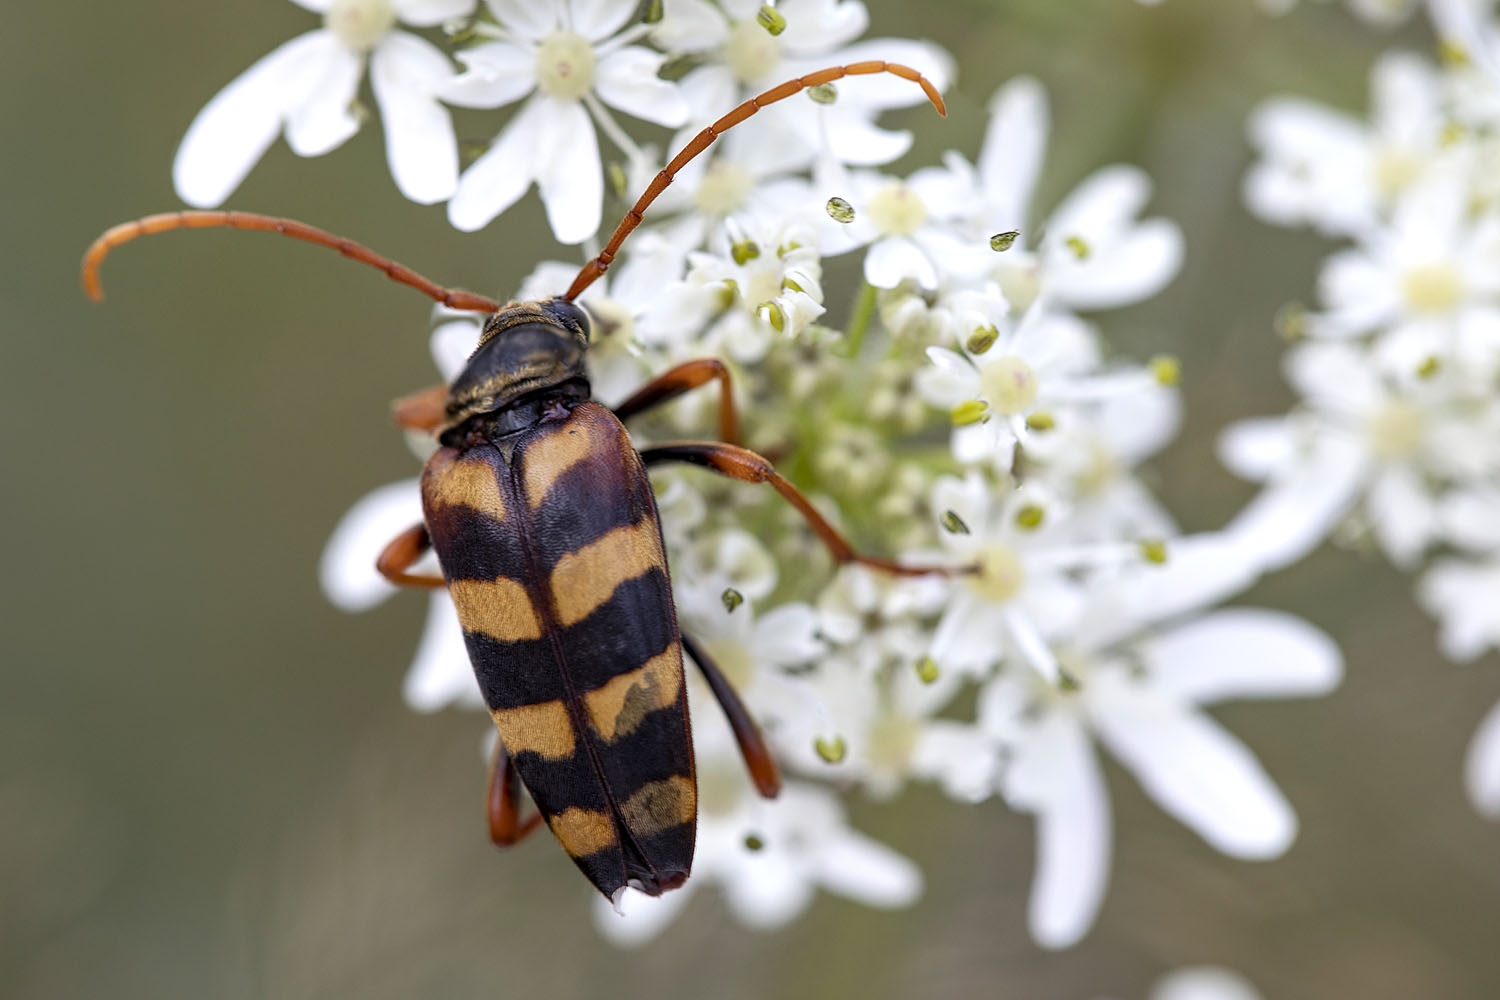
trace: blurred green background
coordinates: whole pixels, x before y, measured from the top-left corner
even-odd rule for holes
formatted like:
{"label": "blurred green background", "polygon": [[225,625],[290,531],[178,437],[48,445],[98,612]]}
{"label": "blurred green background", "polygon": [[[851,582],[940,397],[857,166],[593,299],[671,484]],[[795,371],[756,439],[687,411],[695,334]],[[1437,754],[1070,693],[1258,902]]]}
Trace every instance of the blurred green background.
{"label": "blurred green background", "polygon": [[[1349,659],[1345,688],[1324,701],[1232,705],[1215,713],[1257,752],[1301,814],[1302,836],[1283,860],[1252,865],[1220,856],[1148,802],[1129,776],[1108,764],[1117,831],[1113,882],[1098,926],[1078,948],[1053,955],[1030,943],[1023,921],[1033,859],[1033,823],[995,802],[964,808],[920,788],[890,806],[853,801],[856,823],[922,863],[929,888],[915,909],[881,914],[823,896],[803,920],[776,934],[743,932],[708,893],[660,941],[633,953],[600,942],[588,922],[589,889],[545,836],[499,857],[482,830],[481,715],[414,715],[398,696],[426,603],[408,595],[360,617],[337,613],[317,590],[315,562],[336,519],[366,489],[416,471],[386,415],[389,400],[431,381],[420,298],[323,252],[243,233],[181,234],[135,245],[109,260],[107,304],[94,308],[77,289],[77,259],[93,236],[117,221],[178,206],[170,184],[171,155],[193,114],[232,76],[316,18],[280,0],[9,5],[0,44],[5,240],[0,268],[4,553],[4,693],[0,700],[0,995],[16,998],[499,995],[1138,998],[1165,968],[1212,961],[1242,969],[1269,998],[1488,998],[1500,995],[1500,829],[1474,814],[1461,789],[1462,754],[1481,715],[1500,695],[1495,656],[1467,669],[1444,664],[1404,579],[1373,558],[1331,550],[1265,582],[1247,601],[1297,610],[1336,635]],[[1187,370],[1187,430],[1156,467],[1167,502],[1190,529],[1219,526],[1250,493],[1212,460],[1213,434],[1228,421],[1287,407],[1270,318],[1284,300],[1309,297],[1323,242],[1253,222],[1239,204],[1245,114],[1259,98],[1288,90],[1363,109],[1369,63],[1386,46],[1430,44],[1422,23],[1395,35],[1373,33],[1332,4],[1268,19],[1247,0],[1172,0],[1153,10],[1125,0],[872,0],[872,35],[929,36],[955,53],[960,69],[947,122],[917,111],[891,117],[919,132],[902,173],[952,147],[975,154],[989,94],[1013,73],[1037,74],[1053,93],[1054,131],[1040,206],[1045,208],[1098,164],[1139,162],[1159,184],[1153,208],[1184,225],[1190,258],[1178,281],[1147,305],[1100,318],[1123,353],[1178,352]],[[447,282],[505,295],[552,245],[534,195],[479,235],[453,232],[441,210],[403,202],[388,177],[375,126],[330,156],[302,161],[277,144],[230,204],[296,217],[357,238]]]}

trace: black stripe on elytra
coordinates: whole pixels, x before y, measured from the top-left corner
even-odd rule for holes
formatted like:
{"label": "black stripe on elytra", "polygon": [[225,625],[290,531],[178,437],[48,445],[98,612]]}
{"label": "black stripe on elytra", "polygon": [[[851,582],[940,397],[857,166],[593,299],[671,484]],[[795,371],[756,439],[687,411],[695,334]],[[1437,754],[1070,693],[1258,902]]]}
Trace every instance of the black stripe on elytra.
{"label": "black stripe on elytra", "polygon": [[[678,640],[666,572],[654,568],[643,575],[620,584],[609,599],[582,621],[559,630],[559,642],[575,694],[582,696],[621,674],[636,670]],[[465,643],[486,703],[491,708],[510,708],[566,698],[568,692],[549,637],[512,642],[465,631]]]}
{"label": "black stripe on elytra", "polygon": [[642,575],[620,583],[609,598],[581,621],[560,630],[561,650],[575,690],[581,695],[600,687],[616,676],[639,668],[677,642],[678,638],[669,584],[664,568],[652,568]]}
{"label": "black stripe on elytra", "polygon": [[494,580],[502,576],[525,583],[526,568],[516,533],[522,526],[515,523],[517,512],[508,512],[506,520],[500,522],[490,515],[466,506],[439,506],[427,512],[427,524],[445,576],[449,580]]}
{"label": "black stripe on elytra", "polygon": [[[645,784],[674,776],[689,778],[694,773],[687,721],[685,696],[680,692],[675,703],[647,714],[635,730],[611,743],[600,742],[590,729],[589,737],[596,740],[596,752],[611,796],[621,806]],[[578,788],[585,776],[598,783],[587,754],[580,743],[572,757],[548,760],[529,752],[517,755],[517,766],[530,788],[533,778],[541,788]],[[572,805],[603,810],[605,806],[558,797],[554,812]]]}
{"label": "black stripe on elytra", "polygon": [[574,754],[567,758],[547,760],[530,751],[519,752],[514,758],[517,771],[540,810],[546,815],[551,816],[573,807],[608,813],[611,807],[591,758],[581,745],[576,745]]}
{"label": "black stripe on elytra", "polygon": [[611,530],[635,524],[648,515],[655,521],[656,511],[649,480],[632,451],[626,454],[614,448],[596,452],[565,470],[554,479],[539,507],[528,512],[527,531],[539,563],[550,571],[562,556],[590,544]]}

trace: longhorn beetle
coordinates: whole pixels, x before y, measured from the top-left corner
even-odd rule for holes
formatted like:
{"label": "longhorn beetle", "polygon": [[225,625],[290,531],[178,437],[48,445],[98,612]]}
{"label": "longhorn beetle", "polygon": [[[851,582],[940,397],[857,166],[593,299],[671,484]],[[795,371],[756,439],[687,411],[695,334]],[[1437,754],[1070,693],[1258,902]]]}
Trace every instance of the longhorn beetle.
{"label": "longhorn beetle", "polygon": [[[654,896],[681,885],[690,872],[695,836],[697,791],[684,684],[682,651],[696,663],[726,714],[758,792],[773,798],[781,786],[778,769],[747,709],[700,645],[678,629],[658,515],[646,467],[686,461],[747,482],[768,483],[792,504],[839,563],[856,562],[901,575],[948,571],[940,567],[911,567],[858,553],[766,459],[740,446],[729,372],[717,358],[688,361],[656,377],[612,412],[592,399],[584,364],[591,323],[573,300],[606,270],[646,209],[682,168],[727,130],[769,104],[847,75],[887,73],[918,83],[940,114],[947,114],[934,84],[906,65],[869,61],[825,69],[789,81],[748,100],[704,129],[657,174],[598,255],[585,265],[564,294],[545,300],[503,304],[474,293],[444,287],[360,245],[299,222],[231,211],[185,211],[147,217],[109,229],[86,251],[81,277],[90,297],[103,298],[97,270],[110,249],[140,236],[182,228],[227,228],[271,231],[338,250],[455,309],[489,313],[477,348],[454,382],[398,401],[394,415],[399,426],[433,433],[439,441],[420,478],[424,520],[390,542],[377,559],[378,570],[396,585],[449,589],[482,693],[498,731],[486,804],[491,838],[498,846],[514,845],[545,820],[564,849],[599,891],[616,903],[627,884]],[[636,451],[621,421],[712,381],[720,383],[719,442],[668,442]],[[436,551],[443,577],[408,572],[429,547]],[[522,822],[518,781],[526,786],[538,812]]]}

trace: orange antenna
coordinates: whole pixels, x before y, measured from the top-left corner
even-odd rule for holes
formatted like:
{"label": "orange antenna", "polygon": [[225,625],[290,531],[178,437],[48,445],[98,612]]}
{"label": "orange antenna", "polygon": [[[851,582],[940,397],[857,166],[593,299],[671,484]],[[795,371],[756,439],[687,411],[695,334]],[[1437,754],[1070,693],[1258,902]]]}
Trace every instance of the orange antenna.
{"label": "orange antenna", "polygon": [[443,287],[403,265],[381,255],[358,243],[295,220],[235,211],[182,211],[149,216],[111,228],[93,243],[83,257],[82,282],[87,293],[95,302],[104,299],[99,276],[100,264],[113,248],[140,237],[180,229],[223,228],[272,232],[337,250],[342,255],[381,270],[391,279],[417,289],[437,301],[453,309],[488,313],[497,311],[502,303],[476,293]]}
{"label": "orange antenna", "polygon": [[918,83],[939,114],[946,116],[946,110],[942,97],[931,81],[909,66],[873,60],[824,69],[788,81],[746,101],[705,128],[684,147],[653,180],[621,222],[602,251],[581,269],[563,298],[573,300],[607,270],[623,242],[642,220],[644,211],[671,183],[678,171],[710,146],[724,132],[747,119],[766,106],[790,97],[805,89],[849,76],[888,73]]}

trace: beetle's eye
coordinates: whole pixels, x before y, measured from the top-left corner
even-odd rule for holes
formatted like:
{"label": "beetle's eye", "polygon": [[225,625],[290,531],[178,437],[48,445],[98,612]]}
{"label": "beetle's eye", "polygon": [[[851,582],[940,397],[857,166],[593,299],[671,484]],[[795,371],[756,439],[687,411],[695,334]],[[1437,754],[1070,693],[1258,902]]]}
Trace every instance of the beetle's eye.
{"label": "beetle's eye", "polygon": [[551,300],[550,304],[550,310],[555,318],[562,324],[571,326],[582,332],[584,341],[588,340],[592,325],[591,319],[586,309],[576,303],[558,297]]}

